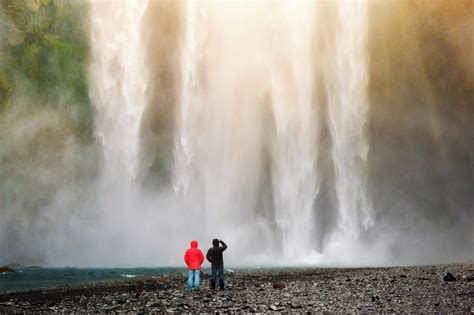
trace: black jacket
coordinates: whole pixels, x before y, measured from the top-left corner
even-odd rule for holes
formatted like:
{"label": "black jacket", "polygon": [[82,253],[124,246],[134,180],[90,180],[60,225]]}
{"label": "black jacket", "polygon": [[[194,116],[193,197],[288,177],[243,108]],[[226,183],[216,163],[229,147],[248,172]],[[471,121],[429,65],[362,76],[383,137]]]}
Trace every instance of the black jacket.
{"label": "black jacket", "polygon": [[227,246],[223,241],[219,242],[224,246],[214,246],[209,249],[206,255],[207,260],[211,263],[212,266],[219,266],[223,265],[223,251],[227,250]]}

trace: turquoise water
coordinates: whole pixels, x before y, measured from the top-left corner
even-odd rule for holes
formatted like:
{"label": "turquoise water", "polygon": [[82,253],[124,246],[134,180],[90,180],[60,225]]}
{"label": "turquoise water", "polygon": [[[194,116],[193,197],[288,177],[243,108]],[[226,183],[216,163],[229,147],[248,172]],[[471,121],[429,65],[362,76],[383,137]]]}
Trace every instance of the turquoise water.
{"label": "turquoise water", "polygon": [[0,273],[0,292],[26,289],[54,287],[64,285],[76,284],[103,281],[132,279],[135,278],[150,278],[166,274],[181,273],[185,273],[187,269],[183,268],[161,267],[163,268],[67,268],[24,268],[16,270],[14,273]]}

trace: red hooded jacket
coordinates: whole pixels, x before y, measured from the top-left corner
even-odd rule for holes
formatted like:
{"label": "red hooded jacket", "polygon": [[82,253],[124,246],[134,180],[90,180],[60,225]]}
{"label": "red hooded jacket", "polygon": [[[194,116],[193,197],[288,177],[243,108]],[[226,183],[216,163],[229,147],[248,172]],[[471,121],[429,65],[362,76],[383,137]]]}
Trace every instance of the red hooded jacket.
{"label": "red hooded jacket", "polygon": [[201,264],[202,264],[204,260],[204,256],[202,252],[198,247],[198,242],[194,240],[192,240],[190,246],[191,244],[191,248],[187,249],[185,253],[184,260],[185,261],[187,265],[189,270],[197,270],[201,269]]}

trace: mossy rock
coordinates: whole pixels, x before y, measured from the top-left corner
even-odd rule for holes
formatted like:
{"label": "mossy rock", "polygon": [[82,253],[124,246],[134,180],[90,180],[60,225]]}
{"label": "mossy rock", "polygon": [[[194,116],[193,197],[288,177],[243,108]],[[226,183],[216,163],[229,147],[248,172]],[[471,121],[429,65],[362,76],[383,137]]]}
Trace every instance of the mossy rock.
{"label": "mossy rock", "polygon": [[13,269],[7,266],[2,266],[4,267],[0,267],[0,273],[7,273],[16,272]]}

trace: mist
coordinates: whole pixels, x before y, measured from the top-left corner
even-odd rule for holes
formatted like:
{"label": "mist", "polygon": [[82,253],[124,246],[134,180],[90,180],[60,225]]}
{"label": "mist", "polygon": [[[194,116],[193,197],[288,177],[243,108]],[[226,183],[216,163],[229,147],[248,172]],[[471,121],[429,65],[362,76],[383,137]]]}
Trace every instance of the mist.
{"label": "mist", "polygon": [[[51,4],[44,10],[55,10],[54,21],[44,33],[65,39],[70,28],[85,48],[76,54],[58,44],[42,46],[48,66],[35,74],[16,65],[13,53],[28,42],[25,29],[11,16],[12,4],[7,1],[1,6],[0,33],[3,37],[0,58],[0,261],[49,266],[180,266],[189,241],[196,238],[202,248],[210,247],[213,237],[227,242],[226,261],[227,266],[385,266],[474,261],[474,61],[473,55],[474,9],[472,1],[397,1],[233,2],[197,2],[124,1],[62,2]],[[38,27],[43,8],[31,7],[26,25]],[[76,61],[65,67],[66,59]]]}

